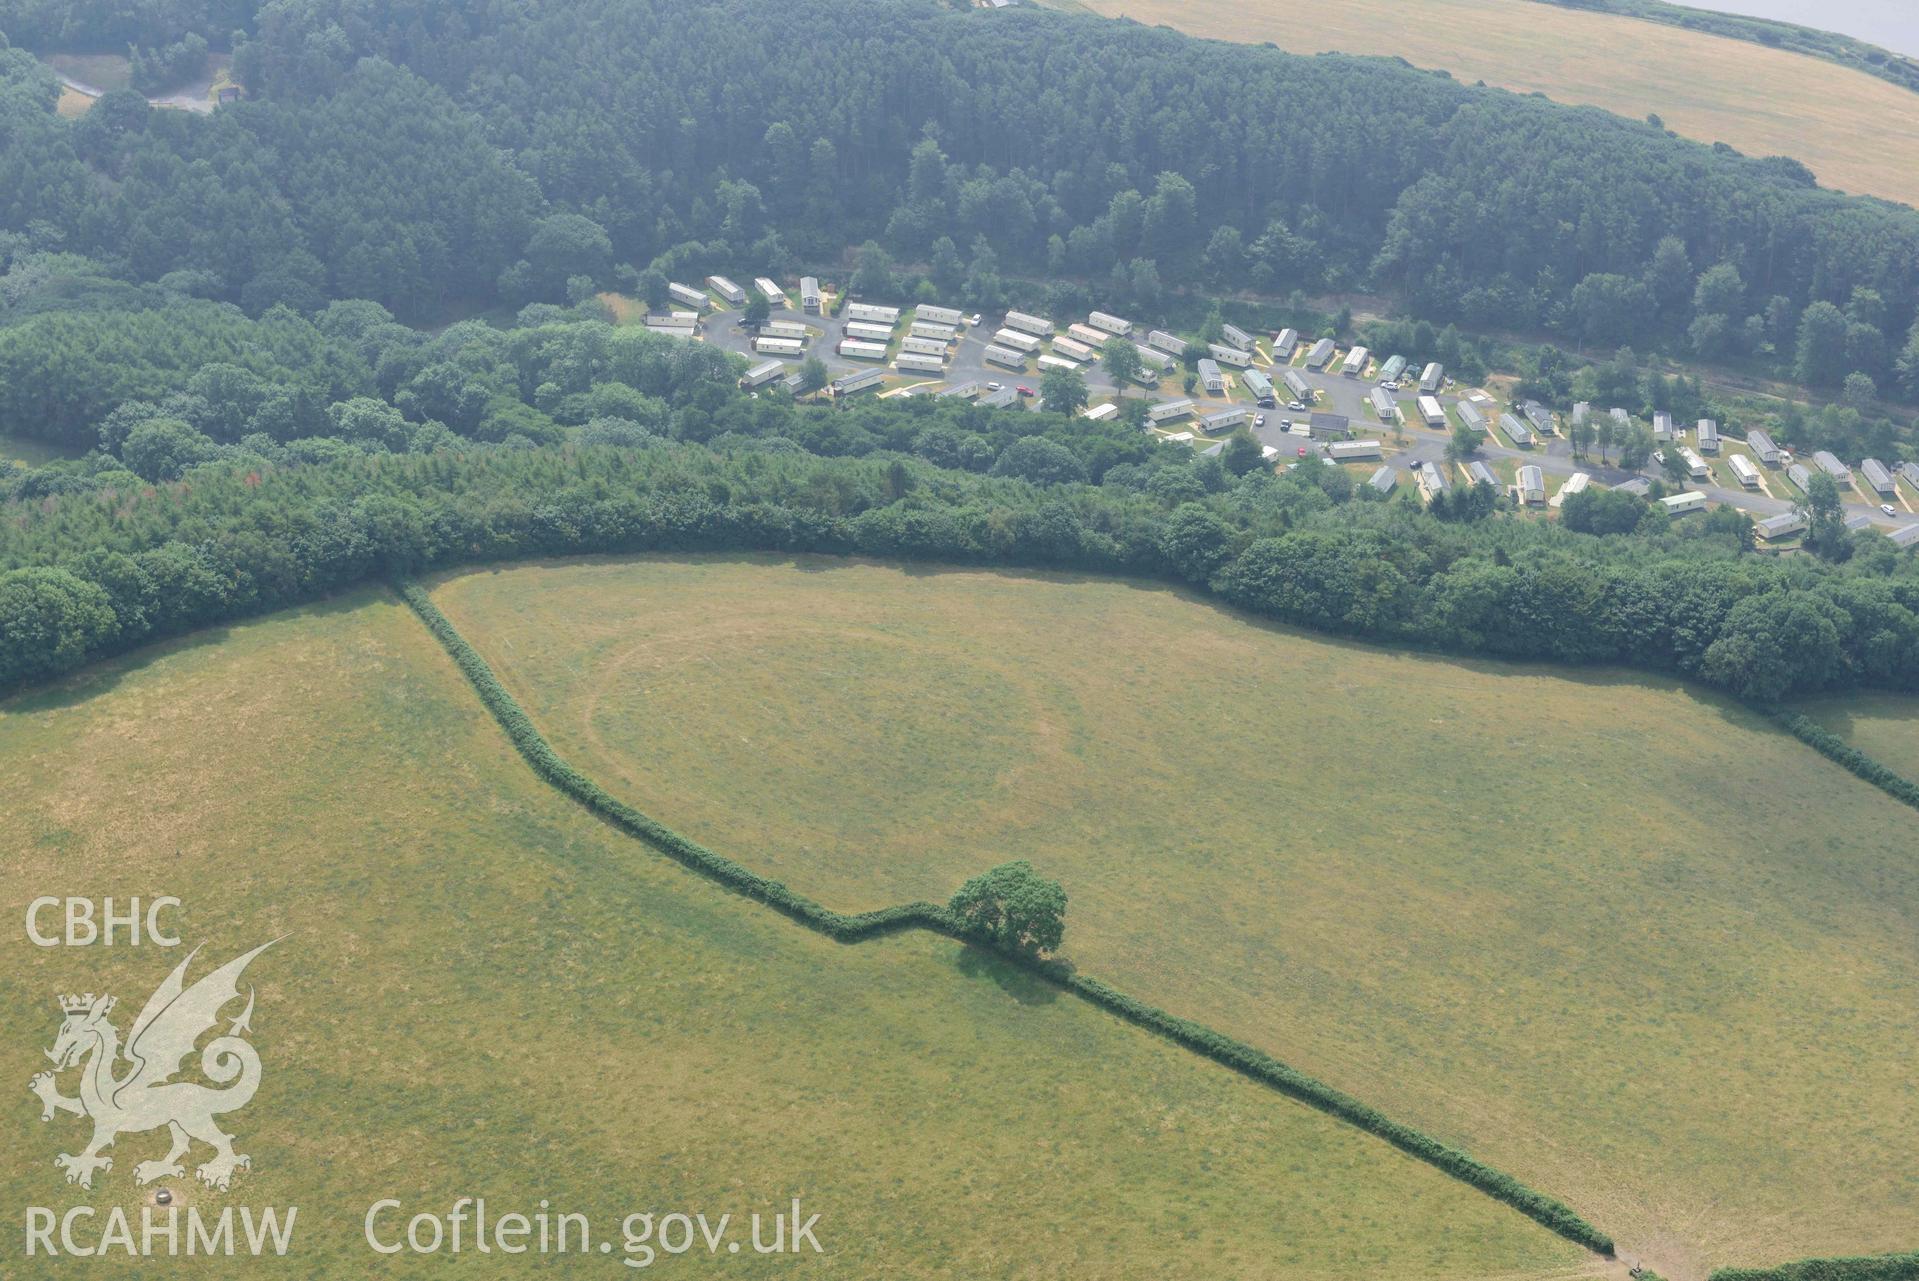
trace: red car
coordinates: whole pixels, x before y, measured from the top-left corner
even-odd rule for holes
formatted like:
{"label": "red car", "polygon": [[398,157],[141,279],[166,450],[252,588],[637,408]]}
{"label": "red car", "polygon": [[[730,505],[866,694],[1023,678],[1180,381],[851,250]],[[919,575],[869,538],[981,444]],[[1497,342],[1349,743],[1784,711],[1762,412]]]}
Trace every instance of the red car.
{"label": "red car", "polygon": [[1302,458],[1308,456],[1308,447],[1302,446],[1297,448],[1297,455]]}
{"label": "red car", "polygon": [[1022,385],[1016,388],[1018,395],[1024,397],[1030,397],[1035,394],[1031,388]]}

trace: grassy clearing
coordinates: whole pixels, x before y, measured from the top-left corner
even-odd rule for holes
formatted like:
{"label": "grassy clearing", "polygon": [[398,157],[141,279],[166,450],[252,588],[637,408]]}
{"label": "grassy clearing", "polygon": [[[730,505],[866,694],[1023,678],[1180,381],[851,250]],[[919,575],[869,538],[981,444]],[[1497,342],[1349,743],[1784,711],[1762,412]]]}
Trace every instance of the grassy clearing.
{"label": "grassy clearing", "polygon": [[1617,16],[1569,10],[1525,0],[1354,0],[1338,5],[1307,5],[1271,0],[1083,0],[1073,7],[1173,27],[1200,36],[1253,43],[1269,41],[1296,54],[1336,51],[1403,57],[1419,67],[1444,68],[1457,78],[1604,108],[1635,119],[1656,112],[1671,130],[1705,142],[1724,141],[1751,155],[1785,154],[1803,160],[1827,186],[1919,204],[1919,115],[1911,92],[1871,76],[1801,54]]}
{"label": "grassy clearing", "polygon": [[1889,695],[1873,695],[1837,700],[1820,700],[1796,708],[1850,745],[1878,759],[1882,764],[1909,779],[1919,781],[1919,699]]}
{"label": "grassy clearing", "polygon": [[50,53],[42,56],[42,60],[61,74],[105,92],[131,87],[131,66],[129,57],[123,53]]}
{"label": "grassy clearing", "polygon": [[61,458],[77,456],[76,452],[25,437],[0,434],[0,466],[13,465],[38,466]]}
{"label": "grassy clearing", "polygon": [[59,115],[71,119],[84,115],[98,99],[66,86],[62,84],[59,98],[56,104],[56,110]]}
{"label": "grassy clearing", "polygon": [[[1591,1274],[1584,1255],[1515,1213],[1366,1136],[942,941],[916,935],[842,948],[709,885],[596,822],[530,775],[436,643],[396,601],[366,594],[171,646],[0,708],[0,760],[10,791],[0,818],[0,889],[15,904],[41,894],[179,894],[185,935],[222,958],[284,931],[292,935],[248,973],[260,986],[254,1028],[268,1068],[259,1098],[228,1122],[256,1163],[226,1196],[175,1183],[190,1203],[297,1204],[301,1275],[349,1276],[375,1263],[359,1236],[365,1207],[384,1194],[442,1213],[457,1196],[485,1194],[496,1214],[549,1199],[607,1231],[633,1209],[751,1213],[800,1197],[819,1214],[832,1276],[1171,1276],[1201,1257],[1222,1275],[1556,1278]],[[149,949],[39,950],[11,931],[0,991],[14,1029],[13,1075],[24,1085],[59,1022],[52,992],[112,989],[132,1011],[178,956]],[[0,1193],[15,1205],[135,1204],[131,1165],[159,1152],[154,1136],[128,1136],[91,1194],[63,1185],[50,1160],[84,1133],[72,1117],[41,1126],[35,1101],[20,1089],[4,1136]],[[676,1264],[699,1275],[767,1275],[784,1266],[747,1256]],[[440,1276],[445,1258],[378,1259],[379,1276]],[[464,1271],[518,1277],[528,1263],[467,1253]],[[257,1264],[214,1260],[195,1265],[209,1277],[253,1277]],[[103,1276],[132,1276],[138,1269],[95,1261]]]}
{"label": "grassy clearing", "polygon": [[1919,1138],[1907,1053],[1919,1034],[1919,953],[1909,922],[1919,895],[1909,811],[1742,711],[1682,688],[1632,678],[1450,662],[1323,642],[1244,622],[1176,593],[1140,584],[848,563],[718,559],[573,563],[455,576],[434,598],[490,660],[563,755],[682,831],[845,911],[946,894],[972,868],[1017,854],[1063,878],[1073,899],[1068,953],[1084,968],[1156,1003],[1254,1043],[1560,1197],[1678,1278],[1724,1263],[1903,1248],[1919,1235],[1919,1191],[1906,1158]]}

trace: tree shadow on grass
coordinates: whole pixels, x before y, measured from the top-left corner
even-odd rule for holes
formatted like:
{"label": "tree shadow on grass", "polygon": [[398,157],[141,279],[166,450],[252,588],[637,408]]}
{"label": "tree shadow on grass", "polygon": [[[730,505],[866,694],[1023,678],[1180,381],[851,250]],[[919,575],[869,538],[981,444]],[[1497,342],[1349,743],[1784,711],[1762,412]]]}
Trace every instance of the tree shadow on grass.
{"label": "tree shadow on grass", "polygon": [[953,954],[953,965],[961,975],[970,979],[989,978],[1021,1005],[1046,1005],[1057,1001],[1061,993],[1058,986],[991,952],[971,944],[959,944]]}

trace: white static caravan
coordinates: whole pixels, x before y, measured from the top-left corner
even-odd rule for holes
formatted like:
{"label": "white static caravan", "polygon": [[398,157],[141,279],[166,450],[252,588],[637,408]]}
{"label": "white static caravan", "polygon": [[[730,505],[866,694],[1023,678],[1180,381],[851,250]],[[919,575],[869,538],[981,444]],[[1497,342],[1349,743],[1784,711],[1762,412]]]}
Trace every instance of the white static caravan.
{"label": "white static caravan", "polygon": [[1469,427],[1476,431],[1484,433],[1488,428],[1484,416],[1478,408],[1469,401],[1461,400],[1456,403],[1455,408],[1461,420]]}
{"label": "white static caravan", "polygon": [[1156,405],[1148,410],[1148,420],[1156,424],[1175,420],[1193,415],[1197,408],[1195,402],[1189,399],[1181,399]]}
{"label": "white static caravan", "polygon": [[1242,384],[1261,406],[1271,408],[1275,401],[1275,391],[1271,379],[1263,373],[1255,370],[1247,369],[1240,372],[1238,376]]}
{"label": "white static caravan", "polygon": [[817,277],[807,276],[801,278],[799,286],[802,310],[810,314],[820,314],[822,307],[822,295]]}
{"label": "white static caravan", "polygon": [[1535,444],[1535,437],[1531,427],[1511,413],[1503,413],[1500,417],[1499,423],[1501,430],[1505,432],[1516,447],[1529,448]]}
{"label": "white static caravan", "polygon": [[1309,350],[1305,363],[1308,368],[1317,369],[1323,368],[1332,358],[1337,347],[1332,339],[1321,339]]}
{"label": "white static caravan", "polygon": [[1160,351],[1135,344],[1135,348],[1139,353],[1142,365],[1147,368],[1156,370],[1162,373],[1170,371],[1176,363],[1172,357]]}
{"label": "white static caravan", "polygon": [[1396,423],[1400,421],[1398,406],[1391,392],[1382,387],[1376,386],[1369,391],[1369,401],[1376,415],[1384,422]]}
{"label": "white static caravan", "polygon": [[1052,342],[1052,353],[1067,360],[1083,363],[1091,362],[1096,359],[1098,352],[1068,337],[1055,337]]}
{"label": "white static caravan", "polygon": [[755,287],[768,302],[778,306],[790,306],[790,301],[775,281],[765,277],[755,278]]}
{"label": "white static caravan", "polygon": [[1300,402],[1309,402],[1311,398],[1311,388],[1303,377],[1296,371],[1287,369],[1282,376],[1284,382],[1289,392]]}
{"label": "white static caravan", "polygon": [[1896,483],[1891,472],[1880,459],[1866,458],[1860,462],[1860,473],[1869,487],[1883,497],[1896,497]]}
{"label": "white static caravan", "polygon": [[1003,328],[993,335],[992,342],[1000,346],[1018,350],[1029,354],[1038,351],[1043,344],[1039,338],[1027,333],[1010,328]]}
{"label": "white static caravan", "polygon": [[1808,527],[1807,518],[1796,510],[1767,518],[1756,523],[1755,532],[1760,538],[1771,541],[1804,532]]}
{"label": "white static caravan", "polygon": [[957,328],[962,320],[962,314],[959,309],[921,304],[915,310],[915,320]]}
{"label": "white static caravan", "polygon": [[1383,447],[1378,440],[1335,441],[1326,447],[1327,455],[1335,461],[1349,461],[1379,458],[1383,456]]}
{"label": "white static caravan", "polygon": [[1186,345],[1185,340],[1174,334],[1161,330],[1152,330],[1147,335],[1146,344],[1175,356],[1183,355]]}
{"label": "white static caravan", "polygon": [[1434,395],[1420,395],[1416,401],[1422,419],[1429,427],[1444,427],[1447,421],[1444,408]]}
{"label": "white static caravan", "polygon": [[887,344],[877,343],[848,338],[841,341],[837,348],[838,354],[849,359],[884,361],[887,355]]}
{"label": "white static caravan", "polygon": [[1220,364],[1240,368],[1249,368],[1252,364],[1253,358],[1250,352],[1219,344],[1208,344],[1209,355]]}
{"label": "white static caravan", "polygon": [[833,381],[830,386],[831,393],[837,397],[865,390],[874,389],[880,386],[884,377],[884,371],[880,369],[868,369],[846,375]]}
{"label": "white static caravan", "polygon": [[1113,335],[1124,337],[1130,335],[1134,327],[1129,320],[1104,312],[1094,311],[1087,316],[1089,325]]}
{"label": "white static caravan", "polygon": [[1054,331],[1054,323],[1045,318],[1017,311],[1007,311],[1003,323],[1004,327],[1041,337],[1050,337]]}
{"label": "white static caravan", "polygon": [[758,337],[753,340],[753,348],[756,353],[766,355],[797,357],[803,353],[805,344],[802,340],[784,337]]}
{"label": "white static caravan", "polygon": [[1689,447],[1681,446],[1678,452],[1688,465],[1689,475],[1696,479],[1708,478],[1711,474],[1710,467],[1700,455]]}
{"label": "white static caravan", "polygon": [[1851,487],[1852,483],[1852,471],[1833,454],[1825,450],[1816,450],[1813,455],[1813,461],[1816,466],[1834,479],[1841,488]]}
{"label": "white static caravan", "polygon": [[676,323],[666,318],[648,318],[645,327],[649,332],[690,340],[695,337],[696,331],[692,325]]}
{"label": "white static caravan", "polygon": [[1068,327],[1065,334],[1072,339],[1095,349],[1100,349],[1113,336],[1076,322]]}
{"label": "white static caravan", "polygon": [[1286,328],[1279,331],[1273,343],[1273,356],[1276,361],[1289,361],[1297,349],[1299,335],[1296,329]]}
{"label": "white static caravan", "polygon": [[1406,358],[1395,354],[1385,362],[1378,371],[1378,380],[1382,383],[1397,383],[1405,371],[1407,363]]}
{"label": "white static caravan", "polygon": [[849,303],[842,310],[843,316],[849,320],[888,326],[889,328],[897,323],[900,313],[900,308],[861,303]]}
{"label": "white static caravan", "polygon": [[986,362],[1006,368],[1023,372],[1026,367],[1026,357],[1022,352],[998,346],[988,346],[983,353],[983,358]]}
{"label": "white static caravan", "polygon": [[711,274],[707,279],[709,287],[727,301],[736,306],[743,306],[746,301],[746,295],[743,289],[726,277]]}
{"label": "white static caravan", "polygon": [[1229,324],[1223,324],[1220,331],[1228,344],[1237,349],[1252,351],[1255,346],[1255,341],[1252,335],[1239,327]]}
{"label": "white static caravan", "polygon": [[1425,366],[1421,376],[1419,389],[1422,393],[1431,394],[1438,392],[1444,384],[1444,366],[1437,362],[1432,362]]}
{"label": "white static caravan", "polygon": [[766,361],[751,368],[738,382],[743,389],[752,389],[770,382],[780,377],[786,372],[788,367],[778,361]]}
{"label": "white static caravan", "polygon": [[903,352],[894,359],[894,367],[903,372],[916,372],[940,374],[945,373],[945,361],[941,357],[910,352]]}
{"label": "white static caravan", "polygon": [[909,326],[909,333],[912,337],[937,340],[948,344],[958,337],[957,329],[951,326],[939,323],[916,320]]}
{"label": "white static caravan", "polygon": [[1349,351],[1343,363],[1341,371],[1343,376],[1357,377],[1363,374],[1370,360],[1370,351],[1365,346],[1354,346]]}
{"label": "white static caravan", "polygon": [[1201,417],[1202,431],[1212,434],[1247,425],[1251,416],[1249,411],[1243,408],[1234,408],[1214,412]]}
{"label": "white static caravan", "polygon": [[1697,448],[1702,452],[1716,454],[1720,452],[1721,440],[1716,420],[1702,419],[1697,420],[1696,429]]}
{"label": "white static caravan", "polygon": [[901,353],[935,357],[944,359],[949,352],[948,344],[943,341],[925,338],[907,337],[900,344]]}
{"label": "white static caravan", "polygon": [[1589,474],[1582,472],[1576,472],[1567,478],[1550,501],[1549,505],[1555,508],[1561,507],[1569,496],[1583,492],[1589,487],[1591,478]]}
{"label": "white static caravan", "polygon": [[1110,402],[1106,402],[1087,408],[1081,416],[1093,421],[1106,421],[1116,418],[1118,414],[1118,406]]}
{"label": "white static caravan", "polygon": [[681,283],[669,283],[668,292],[670,297],[684,305],[698,309],[703,309],[710,305],[711,299],[704,291]]}
{"label": "white static caravan", "polygon": [[888,326],[868,322],[854,321],[845,325],[844,332],[845,337],[885,344],[891,340],[893,330]]}
{"label": "white static caravan", "polygon": [[1057,370],[1077,372],[1079,367],[1076,363],[1070,360],[1048,354],[1043,354],[1038,357],[1036,364],[1040,370]]}
{"label": "white static caravan", "polygon": [[1216,361],[1209,359],[1203,359],[1197,362],[1197,375],[1208,393],[1216,395],[1223,394],[1226,388],[1226,376]]}
{"label": "white static caravan", "polygon": [[1395,471],[1390,465],[1383,465],[1370,476],[1368,483],[1371,488],[1382,494],[1390,494],[1397,484],[1397,477]]}
{"label": "white static caravan", "polygon": [[1751,489],[1759,488],[1761,477],[1758,469],[1745,455],[1730,455],[1729,466],[1742,486]]}
{"label": "white static caravan", "polygon": [[1525,504],[1536,505],[1545,503],[1546,497],[1543,471],[1539,466],[1530,464],[1518,468],[1516,474],[1516,487],[1520,501]]}
{"label": "white static caravan", "polygon": [[762,337],[790,338],[804,341],[808,336],[808,331],[805,325],[790,321],[769,321],[761,326],[759,332]]}
{"label": "white static caravan", "polygon": [[1746,440],[1748,446],[1761,462],[1770,466],[1778,466],[1781,460],[1781,452],[1768,433],[1759,429],[1749,429]]}
{"label": "white static caravan", "polygon": [[1671,414],[1666,412],[1655,412],[1653,419],[1653,434],[1655,442],[1663,443],[1671,441],[1674,437],[1674,422]]}
{"label": "white static caravan", "polygon": [[1669,513],[1676,516],[1703,510],[1707,503],[1706,495],[1697,491],[1687,491],[1682,493],[1668,497],[1659,500]]}

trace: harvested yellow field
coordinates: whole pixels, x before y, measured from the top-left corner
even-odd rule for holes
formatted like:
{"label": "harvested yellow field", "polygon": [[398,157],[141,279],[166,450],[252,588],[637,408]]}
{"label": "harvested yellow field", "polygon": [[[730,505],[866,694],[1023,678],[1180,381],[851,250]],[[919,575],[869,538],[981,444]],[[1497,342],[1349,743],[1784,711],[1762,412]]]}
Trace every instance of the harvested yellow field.
{"label": "harvested yellow field", "polygon": [[1919,1040],[1919,875],[1912,812],[1739,707],[1685,687],[1616,673],[1463,662],[1324,640],[1259,624],[1160,585],[1071,576],[906,568],[839,559],[709,558],[569,562],[449,576],[432,593],[564,755],[619,796],[708,845],[843,911],[948,895],[967,874],[1009,858],[1028,858],[1068,889],[1067,956],[1085,972],[1247,1041],[1558,1196],[1668,1278],[1691,1281],[1715,1266],[1906,1249],[1919,1239],[1919,1124],[1910,1054]]}
{"label": "harvested yellow field", "polygon": [[1597,106],[1636,119],[1655,112],[1674,131],[1703,142],[1723,141],[1749,155],[1790,155],[1809,166],[1825,186],[1919,204],[1919,95],[1836,64],[1743,41],[1616,16],[1579,12],[1526,0],[1346,0],[1342,3],[1310,3],[1306,0],[1077,0],[1073,7],[1211,38],[1274,45],[1301,55],[1329,51],[1402,57],[1416,66],[1444,69],[1468,83],[1478,80],[1521,92],[1540,92],[1560,102]]}

